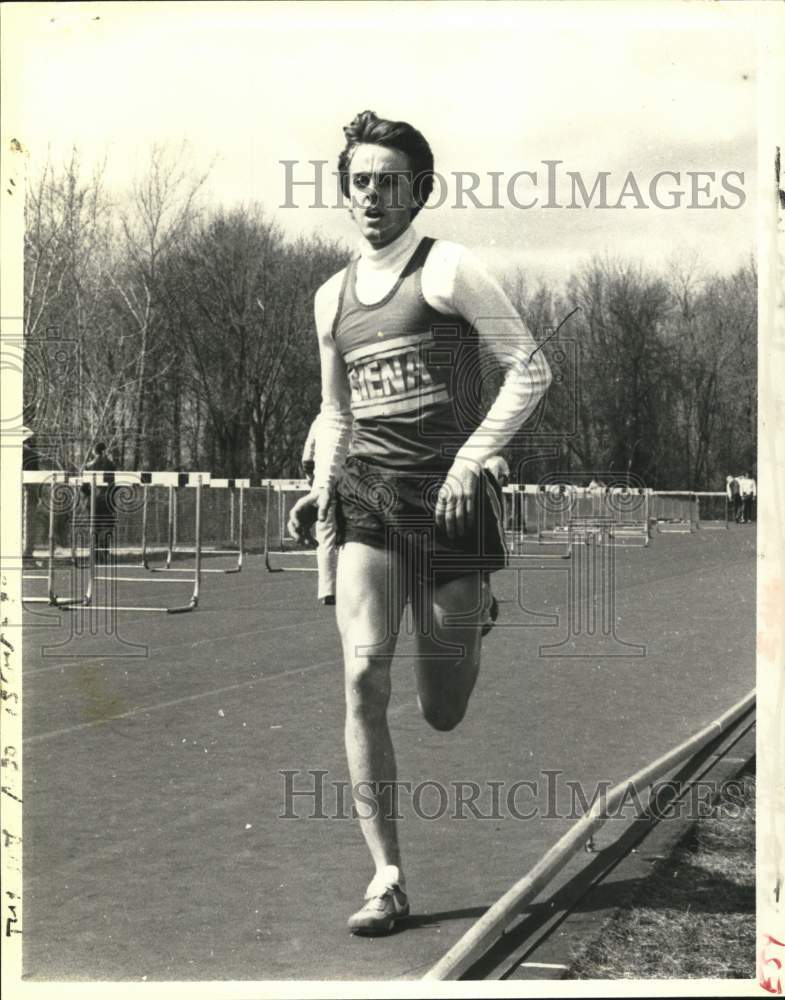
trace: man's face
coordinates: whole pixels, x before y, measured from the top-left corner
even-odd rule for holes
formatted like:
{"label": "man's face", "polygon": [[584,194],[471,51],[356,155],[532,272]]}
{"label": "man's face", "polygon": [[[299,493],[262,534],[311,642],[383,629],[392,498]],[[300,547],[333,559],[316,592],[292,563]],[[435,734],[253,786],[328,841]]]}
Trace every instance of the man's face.
{"label": "man's face", "polygon": [[361,144],[355,150],[350,163],[349,178],[350,210],[362,236],[377,250],[392,242],[407,229],[411,220],[411,212],[414,206],[411,169],[406,155],[399,151],[372,144]]}

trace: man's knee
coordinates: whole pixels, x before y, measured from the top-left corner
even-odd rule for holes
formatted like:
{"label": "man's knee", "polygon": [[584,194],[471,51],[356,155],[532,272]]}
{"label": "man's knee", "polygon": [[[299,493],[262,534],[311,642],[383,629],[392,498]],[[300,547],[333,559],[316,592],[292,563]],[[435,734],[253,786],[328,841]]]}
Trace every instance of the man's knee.
{"label": "man's knee", "polygon": [[375,660],[373,656],[358,655],[353,657],[347,657],[345,672],[345,685],[347,706],[352,711],[358,711],[365,715],[381,715],[385,713],[388,705],[391,691],[391,685],[387,658]]}
{"label": "man's knee", "polygon": [[464,700],[460,702],[455,700],[445,701],[434,701],[420,697],[418,699],[421,712],[426,722],[436,730],[444,732],[452,730],[457,727],[464,717],[466,712],[468,702]]}

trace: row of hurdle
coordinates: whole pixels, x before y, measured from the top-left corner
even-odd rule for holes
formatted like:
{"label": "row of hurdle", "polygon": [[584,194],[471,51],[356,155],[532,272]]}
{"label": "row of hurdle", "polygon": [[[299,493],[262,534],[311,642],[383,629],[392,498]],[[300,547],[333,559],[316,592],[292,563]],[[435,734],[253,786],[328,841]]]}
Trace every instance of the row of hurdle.
{"label": "row of hurdle", "polygon": [[730,503],[724,492],[656,491],[648,488],[623,486],[592,488],[550,483],[506,486],[503,491],[505,503],[505,527],[518,554],[525,555],[530,548],[555,547],[560,558],[569,558],[574,544],[591,543],[648,547],[653,534],[679,533],[688,534],[703,530],[728,529],[730,521]]}
{"label": "row of hurdle", "polygon": [[[262,550],[268,572],[279,572],[284,568],[273,564],[274,551],[286,552],[286,523],[292,499],[308,490],[306,481],[253,478],[219,479],[206,472],[92,472],[73,475],[58,471],[23,471],[25,551],[28,563],[37,562],[32,553],[33,511],[43,509],[47,517],[45,573],[23,573],[24,580],[46,580],[46,595],[24,595],[24,602],[65,608],[85,606],[105,610],[96,600],[100,583],[183,583],[190,588],[183,602],[172,606],[121,605],[113,601],[108,610],[183,613],[197,608],[204,574],[236,574],[242,571],[248,540],[248,499],[256,500],[255,548]],[[111,510],[111,566],[101,567],[100,532],[108,530],[107,520],[97,509],[98,490],[106,494],[105,505]],[[82,572],[71,574],[71,593],[59,593],[55,569],[63,560]],[[205,508],[212,506],[212,535],[224,545],[205,544]],[[67,544],[56,545],[57,525],[67,521]],[[165,527],[161,538],[161,508]],[[134,575],[120,575],[119,571],[135,571]],[[205,558],[222,565],[205,565]],[[40,491],[34,504],[34,490]]]}
{"label": "row of hurdle", "polygon": [[[314,572],[313,549],[296,545],[287,535],[286,525],[293,503],[310,488],[303,479],[213,478],[209,472],[91,472],[73,475],[61,471],[23,471],[25,536],[32,535],[33,493],[38,490],[36,509],[45,513],[48,523],[37,527],[46,537],[45,574],[26,573],[27,580],[46,580],[46,594],[25,596],[26,603],[66,607],[89,606],[98,608],[98,584],[182,583],[189,588],[183,601],[170,607],[112,604],[112,610],[187,613],[198,606],[204,574],[240,574],[248,549],[262,553],[267,572]],[[729,526],[729,500],[723,493],[666,492],[620,486],[592,489],[553,484],[514,484],[503,489],[505,528],[514,552],[526,558],[569,558],[575,544],[588,543],[648,547],[653,533],[686,533]],[[112,567],[101,567],[96,538],[102,523],[96,507],[98,489],[108,494],[113,516]],[[81,571],[72,575],[70,593],[58,593],[55,567],[64,560]],[[68,522],[68,539],[56,546],[56,526]]]}

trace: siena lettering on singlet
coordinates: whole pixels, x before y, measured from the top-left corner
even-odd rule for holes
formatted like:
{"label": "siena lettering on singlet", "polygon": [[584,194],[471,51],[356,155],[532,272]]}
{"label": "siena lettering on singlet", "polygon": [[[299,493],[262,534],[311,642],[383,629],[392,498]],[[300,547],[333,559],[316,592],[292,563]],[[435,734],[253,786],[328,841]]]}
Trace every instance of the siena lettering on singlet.
{"label": "siena lettering on singlet", "polygon": [[386,343],[380,352],[378,344],[364,344],[347,353],[345,359],[351,392],[351,408],[356,417],[361,418],[416,412],[424,404],[443,403],[449,400],[448,389],[442,381],[436,379],[423,358],[423,346],[432,344],[432,335],[428,332],[394,338]]}

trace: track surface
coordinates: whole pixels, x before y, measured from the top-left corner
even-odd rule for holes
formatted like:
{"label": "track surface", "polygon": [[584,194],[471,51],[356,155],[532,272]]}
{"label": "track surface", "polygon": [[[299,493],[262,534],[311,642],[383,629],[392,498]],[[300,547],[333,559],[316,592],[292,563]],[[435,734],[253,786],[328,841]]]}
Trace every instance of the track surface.
{"label": "track surface", "polygon": [[[596,657],[563,655],[587,642],[570,638],[566,623],[569,562],[494,575],[503,617],[484,647],[483,666],[467,717],[455,733],[436,733],[418,716],[405,637],[395,666],[391,721],[401,782],[441,781],[448,793],[446,814],[434,820],[419,818],[404,796],[400,832],[413,914],[401,932],[384,939],[354,939],[345,929],[345,919],[360,903],[372,869],[356,822],[335,817],[340,805],[328,782],[348,780],[342,744],[343,700],[339,642],[332,609],[317,605],[312,573],[266,574],[260,557],[250,556],[242,575],[205,577],[200,608],[187,616],[122,613],[116,635],[75,635],[79,614],[32,607],[25,639],[25,976],[31,979],[150,980],[382,979],[419,977],[570,825],[567,780],[580,781],[590,797],[599,780],[615,783],[711,721],[754,685],[755,545],[754,526],[688,536],[656,536],[650,548],[616,552],[615,611],[618,638],[645,646],[646,656],[609,656],[626,648],[610,641]],[[306,819],[314,800],[299,798],[289,808],[301,818],[284,819],[284,770],[296,770],[295,787],[314,786],[307,769],[326,770],[324,811],[331,819]],[[492,814],[490,782],[502,782],[500,819],[456,818],[456,781],[480,783],[479,810]],[[176,603],[189,585],[119,585],[122,603]],[[521,779],[538,782],[537,793],[521,788],[514,804],[538,815],[521,821],[505,808],[509,786]],[[430,814],[440,809],[433,786],[423,790],[420,806]],[[26,592],[44,593],[41,581],[26,581]],[[539,650],[567,639],[554,657]]]}

